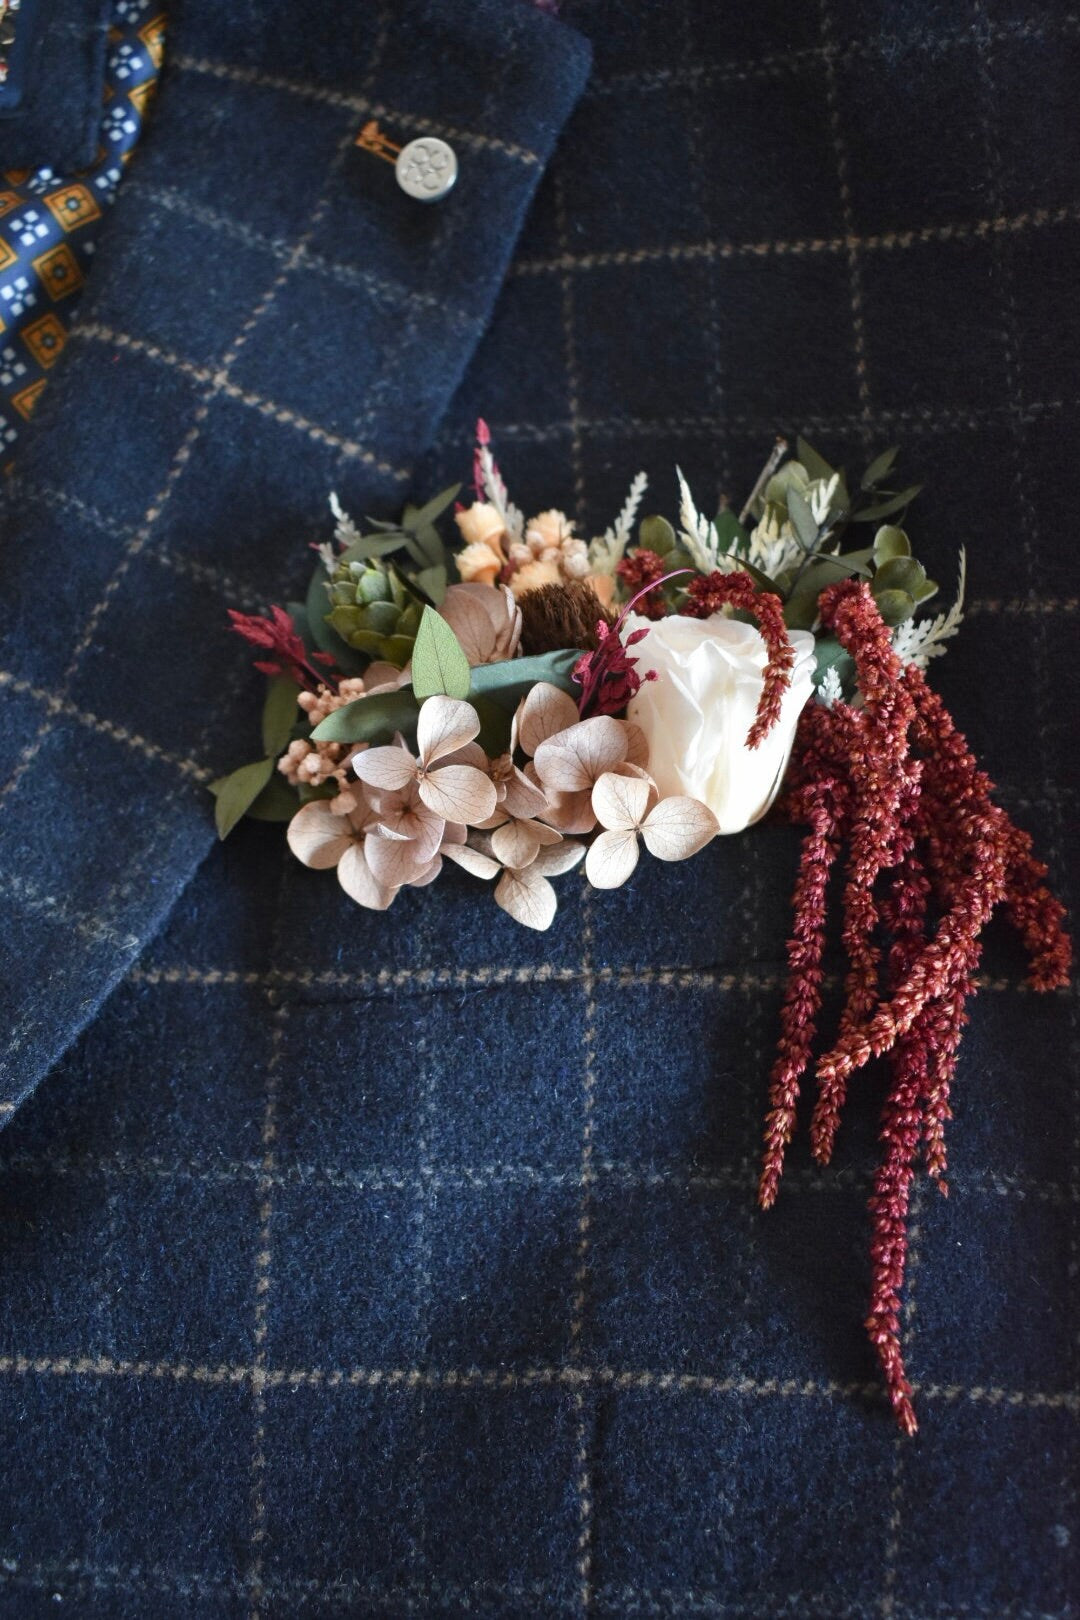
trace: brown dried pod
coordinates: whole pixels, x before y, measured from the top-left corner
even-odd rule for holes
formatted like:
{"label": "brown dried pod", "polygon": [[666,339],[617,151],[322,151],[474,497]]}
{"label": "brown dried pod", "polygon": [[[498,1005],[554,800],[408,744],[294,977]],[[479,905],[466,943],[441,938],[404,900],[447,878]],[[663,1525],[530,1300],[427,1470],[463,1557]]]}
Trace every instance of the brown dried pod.
{"label": "brown dried pod", "polygon": [[551,584],[523,594],[519,599],[522,619],[521,650],[527,657],[567,648],[579,648],[584,651],[595,650],[598,645],[597,624],[602,621],[610,627],[614,622],[612,615],[606,610],[590,585],[583,581],[568,581],[561,584]]}

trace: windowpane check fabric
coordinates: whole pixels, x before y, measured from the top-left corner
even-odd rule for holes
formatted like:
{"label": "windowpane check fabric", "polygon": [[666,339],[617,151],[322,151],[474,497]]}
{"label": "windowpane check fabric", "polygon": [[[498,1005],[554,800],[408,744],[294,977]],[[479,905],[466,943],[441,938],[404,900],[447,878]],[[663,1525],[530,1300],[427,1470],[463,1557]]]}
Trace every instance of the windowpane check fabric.
{"label": "windowpane check fabric", "polygon": [[[676,459],[702,497],[747,487],[777,429],[798,430],[851,465],[893,441],[926,489],[911,520],[945,589],[966,541],[972,598],[962,635],[933,675],[1018,819],[1036,829],[1067,900],[1076,793],[1076,580],[1067,476],[1079,415],[1071,291],[1080,205],[1069,105],[1078,30],[1056,7],[762,4],[721,19],[707,0],[566,0],[562,25],[510,0],[307,9],[190,2],[176,9],[156,115],[108,220],[78,326],[23,444],[5,512],[0,803],[5,1128],[0,1135],[0,1408],[6,1449],[0,1520],[0,1615],[178,1616],[634,1615],[1011,1620],[1076,1613],[1078,1148],[1075,992],[1034,998],[1006,937],[994,938],[960,1063],[948,1198],[918,1196],[905,1327],[922,1428],[910,1444],[893,1431],[865,1342],[867,1201],[880,1084],[861,1083],[828,1173],[795,1154],[776,1211],[757,1214],[752,1187],[797,846],[789,831],[762,828],[603,896],[566,877],[550,934],[520,931],[462,874],[371,918],[286,856],[279,830],[251,825],[215,849],[205,786],[256,731],[258,686],[221,624],[225,602],[253,612],[303,576],[305,540],[325,538],[326,493],[378,516],[467,472],[473,419],[484,413],[519,506],[565,505],[601,529],[643,465],[655,506],[671,510]],[[372,115],[392,134],[432,130],[455,144],[462,173],[448,202],[418,210],[351,138]]]}

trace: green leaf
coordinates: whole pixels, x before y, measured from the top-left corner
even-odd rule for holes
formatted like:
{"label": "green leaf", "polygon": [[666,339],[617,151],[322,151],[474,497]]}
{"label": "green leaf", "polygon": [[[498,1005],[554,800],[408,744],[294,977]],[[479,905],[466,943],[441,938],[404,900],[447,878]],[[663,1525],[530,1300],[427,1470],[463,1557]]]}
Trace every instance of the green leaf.
{"label": "green leaf", "polygon": [[361,742],[379,743],[391,741],[396,731],[407,733],[414,731],[419,712],[419,703],[411,690],[405,688],[399,691],[362,697],[333,712],[313,730],[312,739],[318,742],[356,743]]}
{"label": "green leaf", "polygon": [[816,637],[815,644],[815,685],[819,685],[830,667],[836,667],[844,691],[849,690],[854,676],[854,662],[835,637]]}
{"label": "green leaf", "polygon": [[876,600],[884,591],[897,590],[905,592],[915,600],[926,581],[925,569],[912,557],[897,556],[883,563],[875,574],[872,588]]}
{"label": "green leaf", "polygon": [[852,513],[852,521],[859,522],[879,521],[906,507],[920,492],[923,486],[915,485],[879,503]]}
{"label": "green leaf", "polygon": [[791,591],[786,603],[784,617],[788,628],[811,629],[817,616],[817,599],[822,590],[841,579],[857,575],[869,577],[869,570],[845,557],[819,554],[808,563]]}
{"label": "green leaf", "polygon": [[298,687],[290,677],[276,676],[270,682],[262,713],[262,739],[265,752],[269,756],[276,756],[282,753],[289,742],[297,711]]}
{"label": "green leaf", "polygon": [[897,589],[888,589],[875,596],[875,602],[885,624],[892,627],[911,617],[915,609],[915,603],[911,595],[905,591]]}
{"label": "green leaf", "polygon": [[538,682],[547,682],[575,697],[580,691],[571,679],[571,672],[583,655],[579,649],[569,649],[504,661],[474,668],[471,673],[470,702],[478,696],[488,696],[502,707],[513,711],[522,697]]}
{"label": "green leaf", "polygon": [[471,694],[470,700],[481,723],[481,729],[476,740],[491,758],[496,758],[508,751],[512,724],[512,712],[490,697]]}
{"label": "green leaf", "polygon": [[418,509],[407,507],[402,522],[402,527],[415,534],[419,529],[429,526],[450,507],[458,495],[462,486],[458,483],[444,490]]}
{"label": "green leaf", "polygon": [[937,582],[929,579],[925,579],[922,585],[915,593],[915,600],[919,605],[936,595],[940,588]]}
{"label": "green leaf", "polygon": [[643,549],[650,550],[662,557],[666,556],[677,544],[676,532],[668,520],[662,516],[653,514],[644,517],[639,525],[638,544]]}
{"label": "green leaf", "polygon": [[738,568],[748,574],[760,590],[775,594],[782,594],[777,584],[762,570],[743,557],[738,557]]}
{"label": "green leaf", "polygon": [[796,458],[805,468],[811,481],[820,479],[827,482],[833,475],[834,470],[824,458],[809,445],[807,441],[800,436],[797,440],[796,447]]}
{"label": "green leaf", "polygon": [[881,564],[893,558],[911,557],[910,542],[904,530],[897,527],[885,525],[878,529],[873,542],[872,554],[876,563]]}
{"label": "green leaf", "polygon": [[248,808],[247,815],[253,819],[265,822],[287,822],[296,814],[301,801],[298,792],[287,783],[282,775],[275,771],[269,782]]}
{"label": "green leaf", "polygon": [[818,526],[807,501],[800,491],[793,487],[788,491],[787,502],[789,515],[798,541],[807,552],[813,552],[817,544],[819,535]]}
{"label": "green leaf", "polygon": [[368,660],[358,655],[328,622],[331,604],[325,587],[329,580],[321,561],[309,584],[305,606],[307,625],[311,639],[317,649],[332,654],[338,669],[350,676],[361,674]]}
{"label": "green leaf", "polygon": [[445,597],[447,588],[447,568],[440,564],[422,570],[415,576],[414,583],[437,606],[441,604]]}
{"label": "green leaf", "polygon": [[885,451],[873,460],[860,480],[860,486],[863,491],[872,491],[890,471],[899,452],[899,445]]}
{"label": "green leaf", "polygon": [[729,507],[721,509],[714,521],[714,526],[718,539],[720,552],[739,554],[749,545],[749,532],[739,521],[733,510]]}
{"label": "green leaf", "polygon": [[275,761],[272,757],[244,766],[210,784],[209,791],[216,797],[215,820],[219,838],[223,840],[245,814],[268,783],[274,771]]}
{"label": "green leaf", "polygon": [[459,699],[467,698],[470,688],[470,671],[467,658],[449,624],[432,608],[425,606],[412,652],[412,687],[417,698],[424,699],[436,695],[445,695]]}

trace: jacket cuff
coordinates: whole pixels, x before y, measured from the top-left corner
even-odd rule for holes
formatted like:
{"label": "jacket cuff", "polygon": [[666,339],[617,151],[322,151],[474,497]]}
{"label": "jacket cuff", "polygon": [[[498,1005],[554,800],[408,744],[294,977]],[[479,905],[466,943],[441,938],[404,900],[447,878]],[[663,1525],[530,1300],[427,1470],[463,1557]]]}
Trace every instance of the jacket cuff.
{"label": "jacket cuff", "polygon": [[[0,943],[0,996],[8,1016],[0,1045],[0,1124],[56,1062],[156,932],[215,839],[207,780],[241,762],[257,733],[258,677],[246,675],[246,650],[224,631],[224,608],[281,600],[302,585],[307,539],[325,538],[331,488],[357,513],[400,510],[415,460],[432,439],[490,314],[540,174],[588,73],[589,47],[572,29],[515,0],[400,0],[392,7],[321,7],[267,0],[256,32],[248,8],[188,0],[166,39],[166,64],[154,115],[108,220],[75,330],[23,443],[9,495],[0,619],[0,680],[6,723],[0,745],[0,888],[7,922]],[[418,203],[397,187],[393,168],[352,143],[370,117],[397,143],[431,133],[454,145],[460,168],[456,189],[440,203]]]}
{"label": "jacket cuff", "polygon": [[59,175],[90,165],[97,149],[103,112],[103,96],[109,0],[24,0],[15,16],[15,35],[9,76],[0,93],[0,172],[48,167]]}

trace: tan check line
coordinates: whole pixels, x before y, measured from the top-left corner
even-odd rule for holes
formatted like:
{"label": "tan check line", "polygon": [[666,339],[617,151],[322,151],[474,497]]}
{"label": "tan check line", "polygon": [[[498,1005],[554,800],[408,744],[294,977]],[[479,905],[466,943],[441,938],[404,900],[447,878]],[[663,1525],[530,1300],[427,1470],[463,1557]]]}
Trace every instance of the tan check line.
{"label": "tan check line", "polygon": [[[407,287],[350,264],[331,260],[304,247],[298,254],[298,264],[304,268],[346,286],[362,288],[375,299],[396,306],[413,305],[437,314],[441,322],[466,330],[476,329],[480,323],[475,316],[448,303],[443,295]],[[293,252],[286,238],[268,236],[207,205],[198,203],[176,188],[148,182],[137,174],[124,179],[127,189],[140,191],[153,204],[195,220],[265,254],[284,260]]]}
{"label": "tan check line", "polygon": [[314,441],[331,447],[348,459],[360,461],[402,482],[410,477],[409,470],[380,459],[370,448],[336,433],[293,410],[263,396],[232,383],[223,369],[206,367],[187,360],[170,350],[97,322],[84,322],[73,327],[73,335],[85,340],[119,348],[137,354],[177,371],[203,385],[213,385],[216,395],[236,401],[284,425],[293,427]]}
{"label": "tan check line", "polygon": [[[1,1160],[7,1171],[44,1177],[92,1177],[194,1182],[213,1186],[253,1181],[280,1188],[308,1187],[351,1192],[481,1190],[496,1186],[519,1185],[549,1189],[583,1187],[583,1173],[556,1164],[494,1163],[473,1166],[420,1164],[417,1168],[378,1165],[350,1168],[292,1162],[268,1170],[257,1160],[178,1161],[116,1152],[110,1155],[5,1153]],[[748,1159],[738,1165],[700,1172],[681,1162],[670,1167],[594,1158],[590,1168],[590,1187],[600,1180],[630,1190],[665,1188],[683,1192],[752,1192],[758,1182],[759,1164]],[[1000,1197],[1063,1206],[1080,1203],[1080,1187],[999,1172],[967,1171],[949,1176],[954,1193]],[[816,1168],[791,1167],[784,1174],[784,1194],[829,1193],[844,1187],[867,1188],[871,1175],[848,1168],[830,1169],[827,1174]]]}
{"label": "tan check line", "polygon": [[[64,927],[95,943],[112,945],[125,952],[133,951],[139,944],[138,936],[122,934],[96,916],[71,908],[61,897],[50,894],[28,879],[17,874],[0,873],[0,896],[5,896],[25,911],[33,915],[58,922]],[[10,1104],[7,1111],[13,1112],[15,1105]]]}
{"label": "tan check line", "polygon": [[308,82],[234,66],[225,62],[189,56],[181,52],[169,54],[171,68],[224,81],[277,91],[324,104],[349,110],[365,116],[388,119],[398,130],[437,136],[468,149],[494,152],[529,166],[537,165],[539,156],[527,147],[399,109],[362,95],[346,93]]}
{"label": "tan check line", "polygon": [[681,90],[767,78],[775,78],[803,70],[820,71],[828,62],[845,63],[856,60],[875,60],[886,55],[893,59],[899,54],[967,47],[973,41],[986,39],[996,42],[1055,39],[1077,33],[1080,18],[1073,14],[987,24],[984,30],[974,25],[952,34],[921,34],[905,38],[895,34],[882,34],[867,40],[855,40],[839,45],[810,46],[746,60],[693,64],[669,69],[628,71],[592,79],[584,94],[589,98],[672,89]]}
{"label": "tan check line", "polygon": [[1062,206],[1054,208],[1032,208],[1013,215],[1000,215],[919,228],[901,228],[867,235],[845,234],[841,236],[736,242],[716,239],[575,254],[563,252],[549,258],[518,259],[510,269],[511,276],[561,275],[653,263],[675,263],[748,258],[846,256],[853,252],[870,253],[904,250],[932,243],[980,241],[1080,221],[1080,207]]}
{"label": "tan check line", "polygon": [[[876,1383],[767,1378],[604,1366],[538,1365],[518,1370],[472,1366],[444,1369],[410,1367],[267,1367],[260,1372],[254,1365],[135,1360],[105,1357],[1,1355],[0,1375],[131,1379],[218,1386],[253,1386],[257,1379],[265,1389],[336,1388],[380,1389],[390,1392],[426,1390],[467,1393],[482,1391],[512,1394],[541,1389],[594,1390],[672,1396],[727,1396],[768,1399],[831,1400],[861,1398],[879,1405],[884,1396]],[[1002,1386],[928,1383],[914,1386],[920,1401],[1062,1411],[1072,1416],[1080,1415],[1080,1391],[1024,1391]]]}
{"label": "tan check line", "polygon": [[71,719],[87,730],[111,739],[149,759],[169,765],[186,777],[201,783],[210,782],[213,772],[190,757],[175,754],[115,723],[81,708],[71,700],[18,677],[9,671],[0,670],[0,688],[29,698],[44,707],[49,716]]}
{"label": "tan check line", "polygon": [[[497,966],[383,969],[375,973],[328,970],[275,970],[267,973],[190,966],[134,967],[127,977],[132,984],[198,985],[205,988],[243,986],[274,990],[285,986],[303,989],[344,988],[363,994],[406,989],[422,993],[429,991],[539,984],[573,985],[585,982],[583,967],[539,963],[520,967]],[[711,968],[630,966],[593,968],[590,973],[596,984],[625,987],[708,988],[749,993],[779,990],[785,982],[784,971],[733,971]],[[1013,977],[981,975],[976,980],[977,987],[987,991],[1029,993],[1027,981]],[[1064,997],[1077,993],[1074,986],[1052,994]]]}

